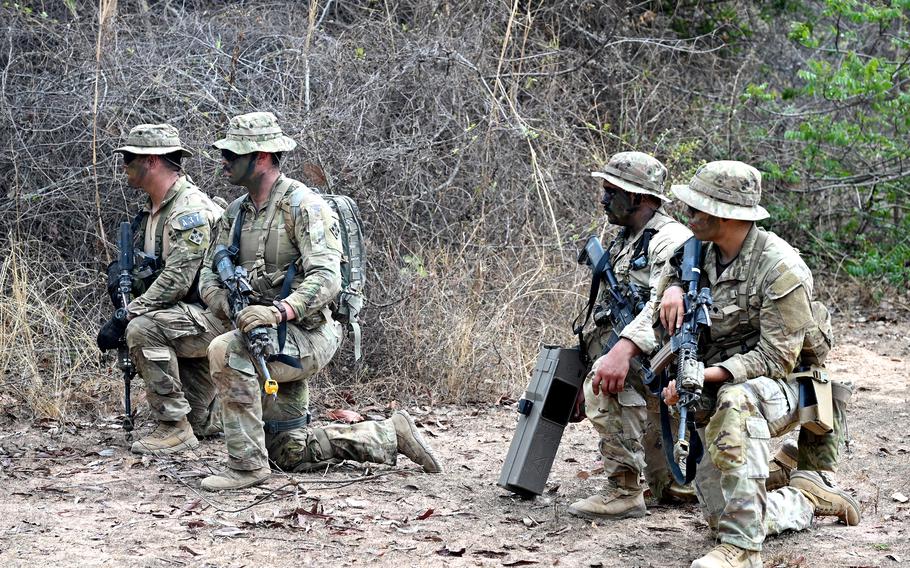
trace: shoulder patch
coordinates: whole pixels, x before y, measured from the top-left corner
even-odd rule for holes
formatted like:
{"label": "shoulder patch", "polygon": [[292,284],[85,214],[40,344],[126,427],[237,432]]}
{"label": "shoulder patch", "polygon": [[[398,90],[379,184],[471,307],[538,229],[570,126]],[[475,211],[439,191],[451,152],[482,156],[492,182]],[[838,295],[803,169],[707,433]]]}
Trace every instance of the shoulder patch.
{"label": "shoulder patch", "polygon": [[198,212],[187,214],[176,218],[176,225],[181,230],[189,230],[206,224],[206,221],[202,214]]}
{"label": "shoulder patch", "polygon": [[772,270],[769,276],[773,277],[768,290],[768,295],[773,300],[779,299],[785,296],[803,284],[797,274],[789,266],[783,265]]}

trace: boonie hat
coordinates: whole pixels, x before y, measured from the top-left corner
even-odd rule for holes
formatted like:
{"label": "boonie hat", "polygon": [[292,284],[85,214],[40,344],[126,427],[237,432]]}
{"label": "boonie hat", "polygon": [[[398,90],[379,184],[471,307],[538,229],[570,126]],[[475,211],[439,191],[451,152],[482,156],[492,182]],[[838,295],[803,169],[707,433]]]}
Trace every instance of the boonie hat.
{"label": "boonie hat", "polygon": [[599,171],[591,172],[592,177],[603,179],[616,186],[628,192],[655,196],[665,202],[671,202],[669,198],[664,195],[668,173],[666,167],[658,160],[652,156],[641,152],[623,152],[613,155],[605,166]]}
{"label": "boonie hat", "polygon": [[704,165],[699,168],[688,185],[673,185],[671,191],[673,195],[686,204],[694,208],[720,218],[753,221],[764,219],[770,216],[766,209],[759,205],[761,194],[761,173],[755,168],[740,161],[715,161]]}
{"label": "boonie hat", "polygon": [[285,136],[274,114],[270,112],[253,112],[234,117],[230,119],[226,135],[212,144],[214,148],[227,150],[239,155],[261,152],[277,153],[293,150],[297,145],[295,141],[289,137]]}
{"label": "boonie hat", "polygon": [[192,152],[182,146],[177,129],[169,124],[141,124],[132,128],[127,135],[124,145],[115,149],[114,153],[121,153],[126,152],[143,155],[161,155],[179,151],[185,157],[192,156]]}

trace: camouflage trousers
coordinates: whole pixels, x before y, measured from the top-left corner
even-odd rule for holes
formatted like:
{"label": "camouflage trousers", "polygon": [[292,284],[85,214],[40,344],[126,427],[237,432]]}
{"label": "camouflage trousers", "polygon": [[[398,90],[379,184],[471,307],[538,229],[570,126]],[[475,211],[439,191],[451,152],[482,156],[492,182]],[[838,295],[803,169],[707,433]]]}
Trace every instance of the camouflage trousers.
{"label": "camouflage trousers", "polygon": [[802,530],[810,527],[814,512],[813,504],[797,489],[786,487],[767,493],[765,486],[768,470],[770,438],[782,435],[798,425],[798,390],[794,383],[760,377],[741,384],[724,384],[718,392],[716,409],[702,434],[707,453],[698,466],[695,482],[700,504],[709,526],[716,530],[719,541],[750,550],[761,550],[766,534],[776,534],[788,530]]}
{"label": "camouflage trousers", "polygon": [[600,436],[599,448],[602,455],[605,474],[621,485],[627,485],[633,478],[637,489],[639,477],[643,474],[654,497],[660,499],[666,489],[674,480],[667,466],[662,447],[658,399],[648,392],[640,373],[629,371],[622,392],[594,394],[592,388],[593,372],[589,373],[584,382],[585,404],[586,415]]}
{"label": "camouflage trousers", "polygon": [[179,303],[169,308],[150,312],[132,319],[128,324],[125,335],[131,358],[144,382],[152,417],[159,421],[176,421],[187,416],[195,432],[202,435],[220,430],[219,405],[215,395],[216,390],[209,373],[209,366],[206,354],[209,343],[223,331],[223,324],[200,305]]}
{"label": "camouflage trousers", "polygon": [[[360,423],[355,425],[332,425],[321,428],[298,427],[288,431],[266,432],[266,426],[297,419],[306,415],[309,401],[308,380],[329,362],[340,344],[341,326],[331,321],[314,330],[307,330],[289,323],[283,353],[299,361],[301,369],[275,362],[267,363],[272,378],[279,383],[279,390],[275,398],[263,393],[263,379],[259,377],[238,331],[232,331],[219,336],[209,345],[208,354],[212,377],[222,400],[224,430],[228,455],[228,467],[237,470],[252,470],[269,466],[270,459],[280,468],[289,471],[302,471],[345,459],[393,464],[397,455],[397,444],[394,428],[389,421]],[[272,344],[277,345],[277,330],[271,329]]]}

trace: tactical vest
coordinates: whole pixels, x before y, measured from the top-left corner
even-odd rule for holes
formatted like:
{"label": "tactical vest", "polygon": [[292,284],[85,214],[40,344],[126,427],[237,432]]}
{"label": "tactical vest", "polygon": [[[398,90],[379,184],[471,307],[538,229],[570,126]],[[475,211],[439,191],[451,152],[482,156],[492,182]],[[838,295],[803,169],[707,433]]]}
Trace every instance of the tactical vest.
{"label": "tactical vest", "polygon": [[[136,215],[131,223],[134,237],[134,256],[135,260],[134,275],[134,293],[138,296],[145,292],[162,272],[166,265],[166,261],[163,257],[163,243],[164,233],[171,210],[182,194],[177,193],[166,205],[159,210],[158,219],[155,231],[153,256],[146,254],[144,248],[145,237],[150,214],[146,211],[141,211]],[[208,221],[199,212],[182,216],[178,220],[181,224],[181,228],[185,230],[200,226]],[[205,305],[198,293],[199,271],[197,270],[192,284],[187,293],[180,301]]]}
{"label": "tactical vest", "polygon": [[[743,354],[755,348],[760,339],[760,329],[753,327],[750,322],[749,311],[750,290],[757,289],[757,284],[752,286],[758,264],[757,259],[764,249],[768,239],[768,232],[757,227],[758,235],[755,240],[751,256],[754,259],[750,266],[745,279],[741,281],[737,290],[737,304],[739,308],[739,323],[734,332],[727,337],[716,340],[712,339],[705,349],[702,359],[708,365],[726,360],[736,354]],[[810,303],[814,323],[806,333],[797,366],[806,365],[823,366],[826,357],[832,345],[832,334],[831,317],[827,307],[816,299]]]}

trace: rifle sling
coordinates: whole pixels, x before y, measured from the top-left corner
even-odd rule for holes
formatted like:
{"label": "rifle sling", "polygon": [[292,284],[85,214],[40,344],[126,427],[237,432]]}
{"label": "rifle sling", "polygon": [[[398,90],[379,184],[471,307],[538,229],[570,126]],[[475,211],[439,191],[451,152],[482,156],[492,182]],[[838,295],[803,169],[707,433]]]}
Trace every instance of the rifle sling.
{"label": "rifle sling", "polygon": [[[579,351],[584,361],[588,363],[587,351],[583,336],[584,328],[590,319],[595,304],[598,296],[600,285],[602,275],[606,266],[610,259],[608,248],[596,265],[592,269],[592,280],[585,317],[581,324],[576,326],[574,331],[579,340]],[[610,248],[613,247],[611,242]]]}
{"label": "rifle sling", "polygon": [[[661,434],[666,462],[676,482],[680,484],[688,484],[695,478],[697,466],[704,454],[704,448],[692,417],[687,418],[686,423],[689,434],[689,454],[686,461],[686,472],[682,471],[674,456],[674,448],[676,441],[670,421],[671,417],[668,406],[664,402],[663,397],[658,394],[660,411]],[[667,384],[666,374],[664,374],[663,387]]]}

